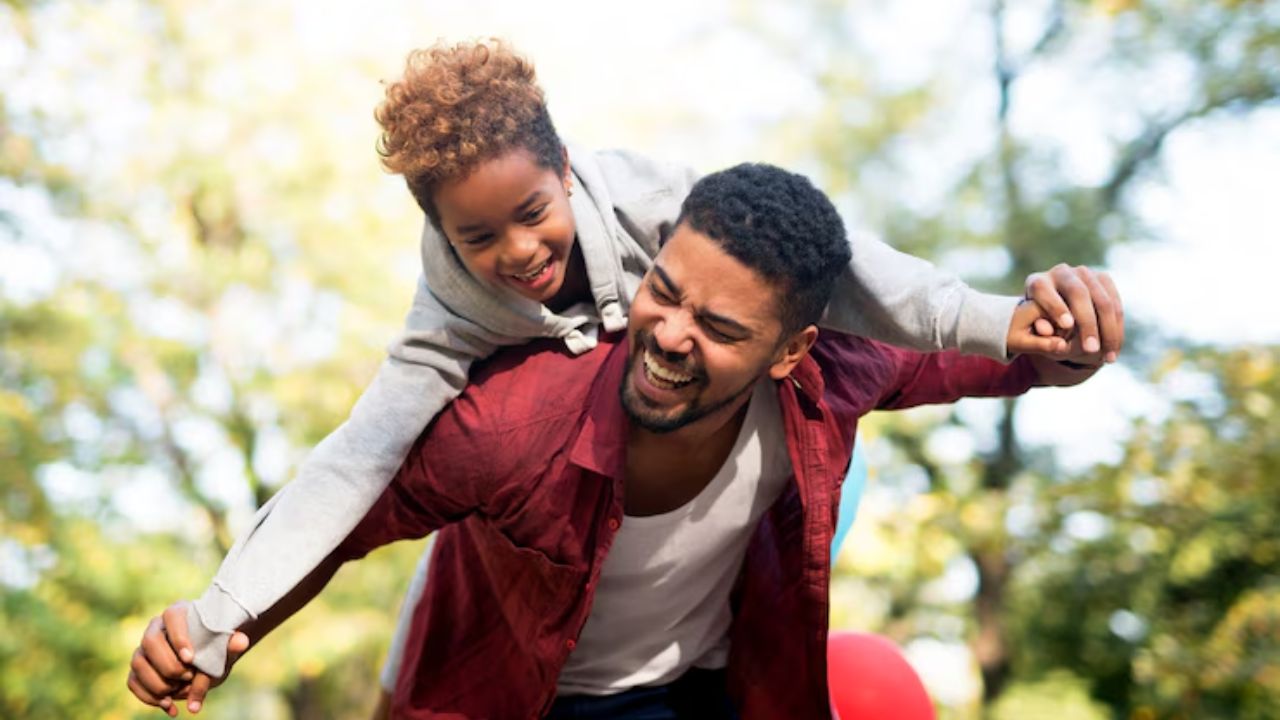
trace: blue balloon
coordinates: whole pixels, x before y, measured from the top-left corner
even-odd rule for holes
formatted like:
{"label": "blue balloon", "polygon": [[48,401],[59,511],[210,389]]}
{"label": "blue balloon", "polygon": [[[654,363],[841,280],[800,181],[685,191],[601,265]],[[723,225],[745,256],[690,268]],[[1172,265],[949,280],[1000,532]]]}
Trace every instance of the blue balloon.
{"label": "blue balloon", "polygon": [[869,468],[864,453],[856,438],[850,465],[843,484],[838,512],[837,525],[832,544],[832,561],[833,565],[854,521],[865,486]]}

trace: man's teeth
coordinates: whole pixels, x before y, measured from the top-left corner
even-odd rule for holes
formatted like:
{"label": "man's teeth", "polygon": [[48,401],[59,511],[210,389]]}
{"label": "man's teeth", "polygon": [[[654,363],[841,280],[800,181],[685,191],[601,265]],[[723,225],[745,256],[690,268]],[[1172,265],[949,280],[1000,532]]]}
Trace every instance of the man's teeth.
{"label": "man's teeth", "polygon": [[643,359],[646,370],[650,375],[668,383],[676,385],[680,385],[685,384],[693,380],[693,376],[673,371],[661,366],[653,356],[647,351],[644,352]]}
{"label": "man's teeth", "polygon": [[529,273],[515,275],[516,278],[527,282],[535,279],[543,273],[550,261],[549,259]]}

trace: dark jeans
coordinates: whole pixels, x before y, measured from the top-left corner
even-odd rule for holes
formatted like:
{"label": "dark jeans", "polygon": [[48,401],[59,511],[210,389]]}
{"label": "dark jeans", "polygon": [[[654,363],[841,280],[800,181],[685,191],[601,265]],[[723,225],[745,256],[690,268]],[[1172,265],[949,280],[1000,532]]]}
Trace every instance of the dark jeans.
{"label": "dark jeans", "polygon": [[726,690],[726,672],[722,670],[708,670],[693,668],[673,682],[663,686],[636,688],[612,696],[559,696],[547,716],[548,720],[736,720],[737,716]]}

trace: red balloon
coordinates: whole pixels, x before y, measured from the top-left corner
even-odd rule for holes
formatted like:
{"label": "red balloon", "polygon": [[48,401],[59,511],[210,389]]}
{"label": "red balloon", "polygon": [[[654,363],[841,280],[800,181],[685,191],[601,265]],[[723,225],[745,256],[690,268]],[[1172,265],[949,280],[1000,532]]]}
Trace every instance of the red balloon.
{"label": "red balloon", "polygon": [[838,720],[936,720],[933,704],[919,677],[893,642],[875,634],[844,632],[830,634],[828,641],[828,676],[833,713]]}

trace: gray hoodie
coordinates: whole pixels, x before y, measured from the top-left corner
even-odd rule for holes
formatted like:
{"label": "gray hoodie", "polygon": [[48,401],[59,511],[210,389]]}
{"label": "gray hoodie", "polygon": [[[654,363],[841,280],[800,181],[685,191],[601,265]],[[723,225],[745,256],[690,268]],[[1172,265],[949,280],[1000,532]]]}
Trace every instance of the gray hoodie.
{"label": "gray hoodie", "polygon": [[[491,291],[466,271],[445,239],[429,222],[422,232],[423,274],[404,328],[374,380],[353,407],[350,417],[308,455],[297,476],[259,510],[249,530],[232,547],[206,592],[192,604],[187,617],[198,668],[217,677],[225,671],[225,648],[231,632],[271,607],[312,571],[351,531],[390,482],[416,438],[442,408],[463,390],[473,361],[487,357],[500,346],[522,344],[537,338],[562,338],[571,352],[581,353],[595,346],[597,328],[613,331],[625,328],[627,306],[658,250],[660,238],[674,219],[697,174],[622,151],[592,152],[570,146],[575,192],[570,199],[594,303],[583,303],[558,314],[533,301]],[[918,350],[931,351],[953,348],[1005,361],[1005,340],[1017,298],[984,295],[920,259],[899,253],[871,236],[852,239],[852,261],[838,280],[823,326]]]}

